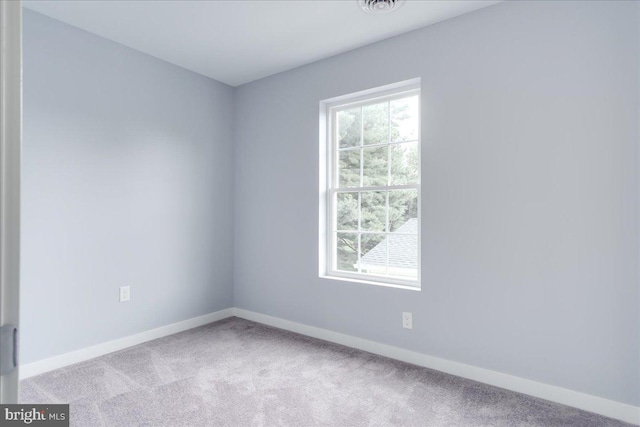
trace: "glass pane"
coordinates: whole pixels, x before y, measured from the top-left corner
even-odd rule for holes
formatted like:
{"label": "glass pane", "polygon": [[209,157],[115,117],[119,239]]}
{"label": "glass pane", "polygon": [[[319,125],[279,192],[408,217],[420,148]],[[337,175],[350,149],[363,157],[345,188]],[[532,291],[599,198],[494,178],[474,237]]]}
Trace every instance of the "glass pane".
{"label": "glass pane", "polygon": [[389,105],[388,101],[383,103],[370,105],[362,107],[363,121],[363,140],[364,144],[370,144],[387,143],[389,140]]}
{"label": "glass pane", "polygon": [[391,101],[390,106],[391,128],[390,134],[392,142],[403,141],[412,141],[418,139],[418,128],[419,121],[418,96],[416,95],[410,97]]}
{"label": "glass pane", "polygon": [[377,191],[373,192],[361,192],[361,231],[386,231],[386,192]]}
{"label": "glass pane", "polygon": [[359,265],[360,265],[361,272],[373,274],[386,274],[386,262],[387,252],[386,245],[387,247],[386,236],[383,234],[361,234],[361,248],[362,254]]}
{"label": "glass pane", "polygon": [[338,230],[347,231],[358,231],[358,192],[349,192],[347,193],[337,193],[337,213],[336,222]]}
{"label": "glass pane", "polygon": [[418,200],[417,190],[413,189],[407,190],[389,190],[389,231],[393,232],[417,234]]}
{"label": "glass pane", "polygon": [[388,275],[407,277],[408,278],[417,279],[418,263],[418,235],[403,235],[391,234],[388,236],[389,254]]}
{"label": "glass pane", "polygon": [[382,146],[384,147],[366,148],[363,149],[363,186],[376,186],[387,185],[388,179],[388,146]]}
{"label": "glass pane", "polygon": [[361,108],[359,107],[354,109],[339,111],[337,114],[339,148],[349,147],[360,146],[362,125]]}
{"label": "glass pane", "polygon": [[395,185],[418,184],[418,142],[409,142],[411,143],[394,144],[390,145],[391,171],[391,185]]}
{"label": "glass pane", "polygon": [[344,271],[357,271],[358,247],[358,233],[337,233],[336,244],[337,248],[336,265],[336,269]]}
{"label": "glass pane", "polygon": [[353,150],[339,151],[338,183],[340,188],[360,186],[360,150],[358,149]]}

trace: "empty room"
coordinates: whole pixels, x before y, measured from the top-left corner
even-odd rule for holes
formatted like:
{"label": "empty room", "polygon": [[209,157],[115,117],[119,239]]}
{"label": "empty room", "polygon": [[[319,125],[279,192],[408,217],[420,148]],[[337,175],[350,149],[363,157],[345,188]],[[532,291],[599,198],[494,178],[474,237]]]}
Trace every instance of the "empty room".
{"label": "empty room", "polygon": [[640,426],[640,1],[201,0],[0,0],[1,44],[0,81],[0,426],[340,426],[577,426]]}

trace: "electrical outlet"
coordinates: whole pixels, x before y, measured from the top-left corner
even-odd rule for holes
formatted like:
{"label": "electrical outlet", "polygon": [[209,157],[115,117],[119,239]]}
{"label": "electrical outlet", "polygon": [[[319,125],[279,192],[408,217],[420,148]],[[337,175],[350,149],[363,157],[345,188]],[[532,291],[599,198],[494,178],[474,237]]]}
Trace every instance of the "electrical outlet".
{"label": "electrical outlet", "polygon": [[403,328],[410,329],[412,329],[412,313],[410,312],[403,312],[402,315],[402,324]]}
{"label": "electrical outlet", "polygon": [[126,302],[130,300],[130,286],[122,286],[124,287],[120,287],[119,298],[120,302]]}

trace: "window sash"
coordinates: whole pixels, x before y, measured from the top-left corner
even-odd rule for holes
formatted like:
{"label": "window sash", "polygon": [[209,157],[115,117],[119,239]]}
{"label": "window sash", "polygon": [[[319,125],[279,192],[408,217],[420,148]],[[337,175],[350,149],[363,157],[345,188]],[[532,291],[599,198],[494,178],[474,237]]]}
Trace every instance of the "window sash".
{"label": "window sash", "polygon": [[[382,94],[364,99],[327,106],[327,171],[326,232],[326,275],[376,285],[387,285],[410,289],[420,289],[421,267],[421,248],[420,193],[421,171],[420,88],[406,88],[402,90],[395,90],[390,94]],[[386,274],[365,273],[360,271],[350,272],[337,269],[337,233],[352,233],[357,235],[358,247],[358,256],[361,256],[361,236],[368,234],[384,235],[386,239],[390,235],[415,235],[411,233],[403,233],[391,232],[389,226],[389,198],[387,192],[385,210],[386,226],[384,231],[361,230],[361,213],[358,214],[358,230],[338,230],[336,214],[337,208],[337,193],[358,192],[358,209],[361,209],[361,193],[372,191],[391,191],[394,190],[416,190],[417,194],[418,227],[417,234],[417,278],[389,275],[389,244],[386,249]],[[351,147],[339,147],[337,128],[337,116],[339,112],[356,108],[407,98],[412,96],[418,96],[418,138],[404,141],[391,141],[390,134],[385,143],[364,144],[364,133],[361,128],[359,145]],[[417,169],[417,180],[416,184],[363,186],[364,167],[363,162],[363,148],[388,147],[389,151],[393,145],[417,143],[418,164]],[[339,153],[351,150],[360,150],[360,185],[351,187],[339,187]],[[387,184],[391,183],[391,157],[388,151],[387,158]],[[389,111],[387,119],[389,134],[391,131],[391,112]],[[361,111],[361,126],[364,126],[364,118]]]}
{"label": "window sash", "polygon": [[337,147],[337,151],[345,151],[358,150],[364,148],[377,148],[391,145],[406,144],[419,142],[418,138],[413,140],[393,141],[382,143],[359,145],[352,147]]}

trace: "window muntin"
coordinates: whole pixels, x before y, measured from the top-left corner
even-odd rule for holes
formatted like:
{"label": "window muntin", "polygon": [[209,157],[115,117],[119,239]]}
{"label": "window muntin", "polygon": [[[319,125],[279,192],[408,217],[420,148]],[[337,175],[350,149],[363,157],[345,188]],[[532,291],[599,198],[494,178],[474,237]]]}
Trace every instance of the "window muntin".
{"label": "window muntin", "polygon": [[327,115],[330,121],[328,132],[329,157],[327,203],[327,275],[363,280],[381,284],[404,285],[419,289],[420,267],[419,211],[420,165],[420,100],[419,89],[405,90],[381,96],[373,96],[361,101],[329,106]]}

